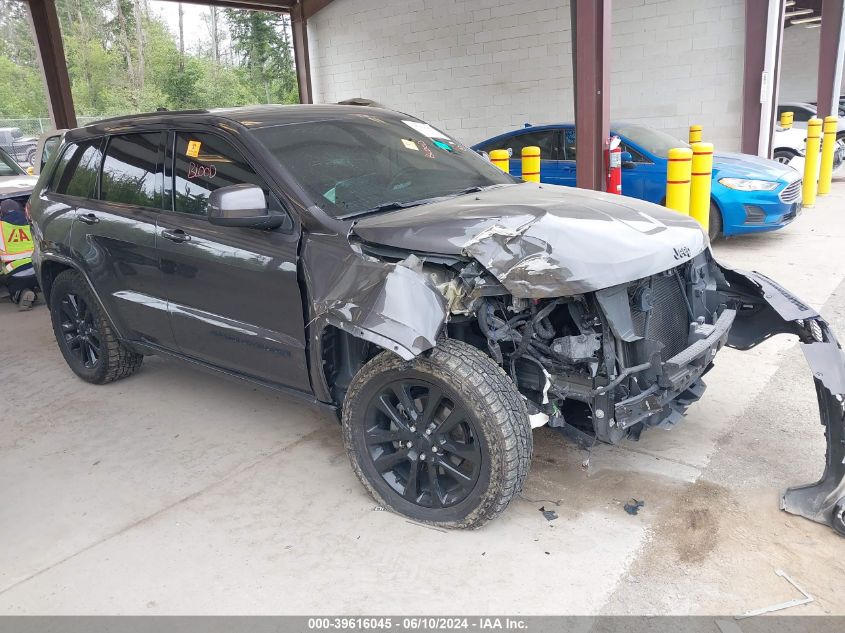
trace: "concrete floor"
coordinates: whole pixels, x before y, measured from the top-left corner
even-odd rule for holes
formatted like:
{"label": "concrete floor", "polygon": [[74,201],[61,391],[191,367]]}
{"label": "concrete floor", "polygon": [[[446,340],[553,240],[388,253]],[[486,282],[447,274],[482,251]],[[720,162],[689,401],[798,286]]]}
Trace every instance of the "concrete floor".
{"label": "concrete floor", "polygon": [[[581,467],[586,455],[546,428],[535,431],[536,456],[524,493],[499,519],[478,532],[446,532],[424,527],[379,509],[358,483],[347,462],[336,423],[291,399],[151,357],[137,376],[102,388],[84,384],[67,369],[54,342],[45,306],[22,314],[2,302],[0,474],[0,614],[315,614],[320,613],[731,614],[791,599],[797,594],[774,571],[782,568],[817,599],[814,603],[790,610],[794,614],[845,614],[845,541],[829,529],[778,511],[778,490],[817,479],[823,464],[824,442],[810,377],[793,339],[781,336],[750,352],[723,351],[708,378],[708,392],[676,430],[645,433],[642,442],[594,449],[588,468]],[[777,233],[719,242],[714,249],[722,261],[768,274],[821,310],[839,332],[845,332],[845,184],[836,183],[833,193],[787,228]],[[626,515],[621,505],[632,496],[647,503],[638,516]],[[561,518],[547,523],[538,507],[555,508]]]}

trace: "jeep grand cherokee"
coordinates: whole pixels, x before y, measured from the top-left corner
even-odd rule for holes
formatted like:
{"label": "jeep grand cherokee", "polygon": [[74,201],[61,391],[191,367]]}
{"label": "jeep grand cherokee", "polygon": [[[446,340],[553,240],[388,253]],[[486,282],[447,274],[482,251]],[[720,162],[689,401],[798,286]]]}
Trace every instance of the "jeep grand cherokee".
{"label": "jeep grand cherokee", "polygon": [[748,349],[777,332],[798,335],[813,371],[828,442],[828,467],[820,483],[786,491],[784,508],[843,531],[843,405],[845,361],[830,329],[816,312],[763,275],[732,270],[715,262],[705,235],[690,218],[639,200],[564,187],[521,182],[500,171],[447,134],[411,116],[382,109],[347,106],[268,106],[213,111],[163,112],[111,120],[68,132],[37,184],[30,206],[36,244],[35,261],[59,347],[71,369],[85,381],[102,384],[133,374],[146,354],[163,354],[272,387],[338,412],[355,474],[378,501],[414,519],[448,527],[476,527],[501,513],[522,487],[532,455],[532,425],[576,430],[612,444],[657,426],[671,427],[704,392],[703,378],[721,346]]}

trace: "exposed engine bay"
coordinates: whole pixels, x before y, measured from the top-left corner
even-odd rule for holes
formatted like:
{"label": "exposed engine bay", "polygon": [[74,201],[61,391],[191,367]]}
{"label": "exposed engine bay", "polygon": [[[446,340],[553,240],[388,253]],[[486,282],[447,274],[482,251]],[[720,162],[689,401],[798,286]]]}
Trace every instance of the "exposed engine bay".
{"label": "exposed engine bay", "polygon": [[449,312],[447,333],[484,349],[505,369],[526,399],[534,427],[546,423],[555,428],[571,423],[607,442],[616,442],[625,437],[638,438],[644,427],[672,426],[704,391],[703,376],[717,351],[724,345],[737,311],[720,302],[716,289],[717,270],[706,250],[693,260],[665,272],[600,291],[551,299],[517,299],[476,263],[465,264],[451,279],[443,268],[431,270],[430,274],[446,299]]}

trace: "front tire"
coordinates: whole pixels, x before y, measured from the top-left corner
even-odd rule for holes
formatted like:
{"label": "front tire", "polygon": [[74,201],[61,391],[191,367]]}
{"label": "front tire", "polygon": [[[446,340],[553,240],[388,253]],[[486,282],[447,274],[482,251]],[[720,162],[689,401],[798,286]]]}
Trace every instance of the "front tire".
{"label": "front tire", "polygon": [[709,223],[708,234],[710,242],[712,243],[719,239],[722,235],[723,229],[723,222],[721,213],[715,203],[711,201],[709,215]]}
{"label": "front tire", "polygon": [[476,528],[499,515],[522,489],[529,467],[534,444],[524,401],[508,376],[490,357],[464,342],[443,338],[432,351],[408,362],[389,352],[383,352],[364,366],[351,382],[343,408],[343,429],[345,446],[356,475],[378,503],[417,521],[449,528]]}
{"label": "front tire", "polygon": [[791,150],[785,149],[776,150],[773,154],[773,159],[778,162],[782,164],[789,164],[792,159],[799,155],[797,152]]}
{"label": "front tire", "polygon": [[58,275],[53,282],[50,294],[50,309],[53,328],[58,345],[69,367],[83,380],[96,384],[105,384],[132,375],[140,366],[144,357],[130,350],[118,340],[111,325],[82,275],[75,270],[67,270]]}
{"label": "front tire", "polygon": [[842,498],[834,508],[833,523],[833,527],[836,532],[845,537],[845,498]]}

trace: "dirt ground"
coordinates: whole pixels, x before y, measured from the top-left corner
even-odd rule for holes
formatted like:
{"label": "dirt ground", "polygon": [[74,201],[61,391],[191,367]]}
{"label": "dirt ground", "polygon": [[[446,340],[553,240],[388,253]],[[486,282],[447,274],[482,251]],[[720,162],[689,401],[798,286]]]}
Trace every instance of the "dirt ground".
{"label": "dirt ground", "polygon": [[[747,353],[724,349],[706,380],[709,389],[676,429],[646,432],[641,441],[583,451],[547,427],[535,430],[536,455],[524,493],[499,519],[479,531],[447,532],[420,526],[376,507],[349,469],[336,422],[290,398],[157,358],[147,358],[137,376],[102,388],[83,384],[66,368],[53,339],[45,306],[23,314],[0,302],[0,384],[4,385],[0,436],[0,613],[243,614],[383,613],[654,614],[731,615],[801,596],[775,571],[783,570],[816,599],[788,614],[845,614],[845,540],[827,528],[779,511],[778,494],[784,487],[817,480],[823,466],[824,442],[811,378],[795,340],[780,336]],[[714,249],[720,261],[766,273],[818,308],[841,335],[845,328],[845,183],[836,183],[832,194],[781,232],[718,242]],[[635,517],[622,509],[631,498],[646,502]],[[560,518],[547,522],[539,508],[556,510]]]}

